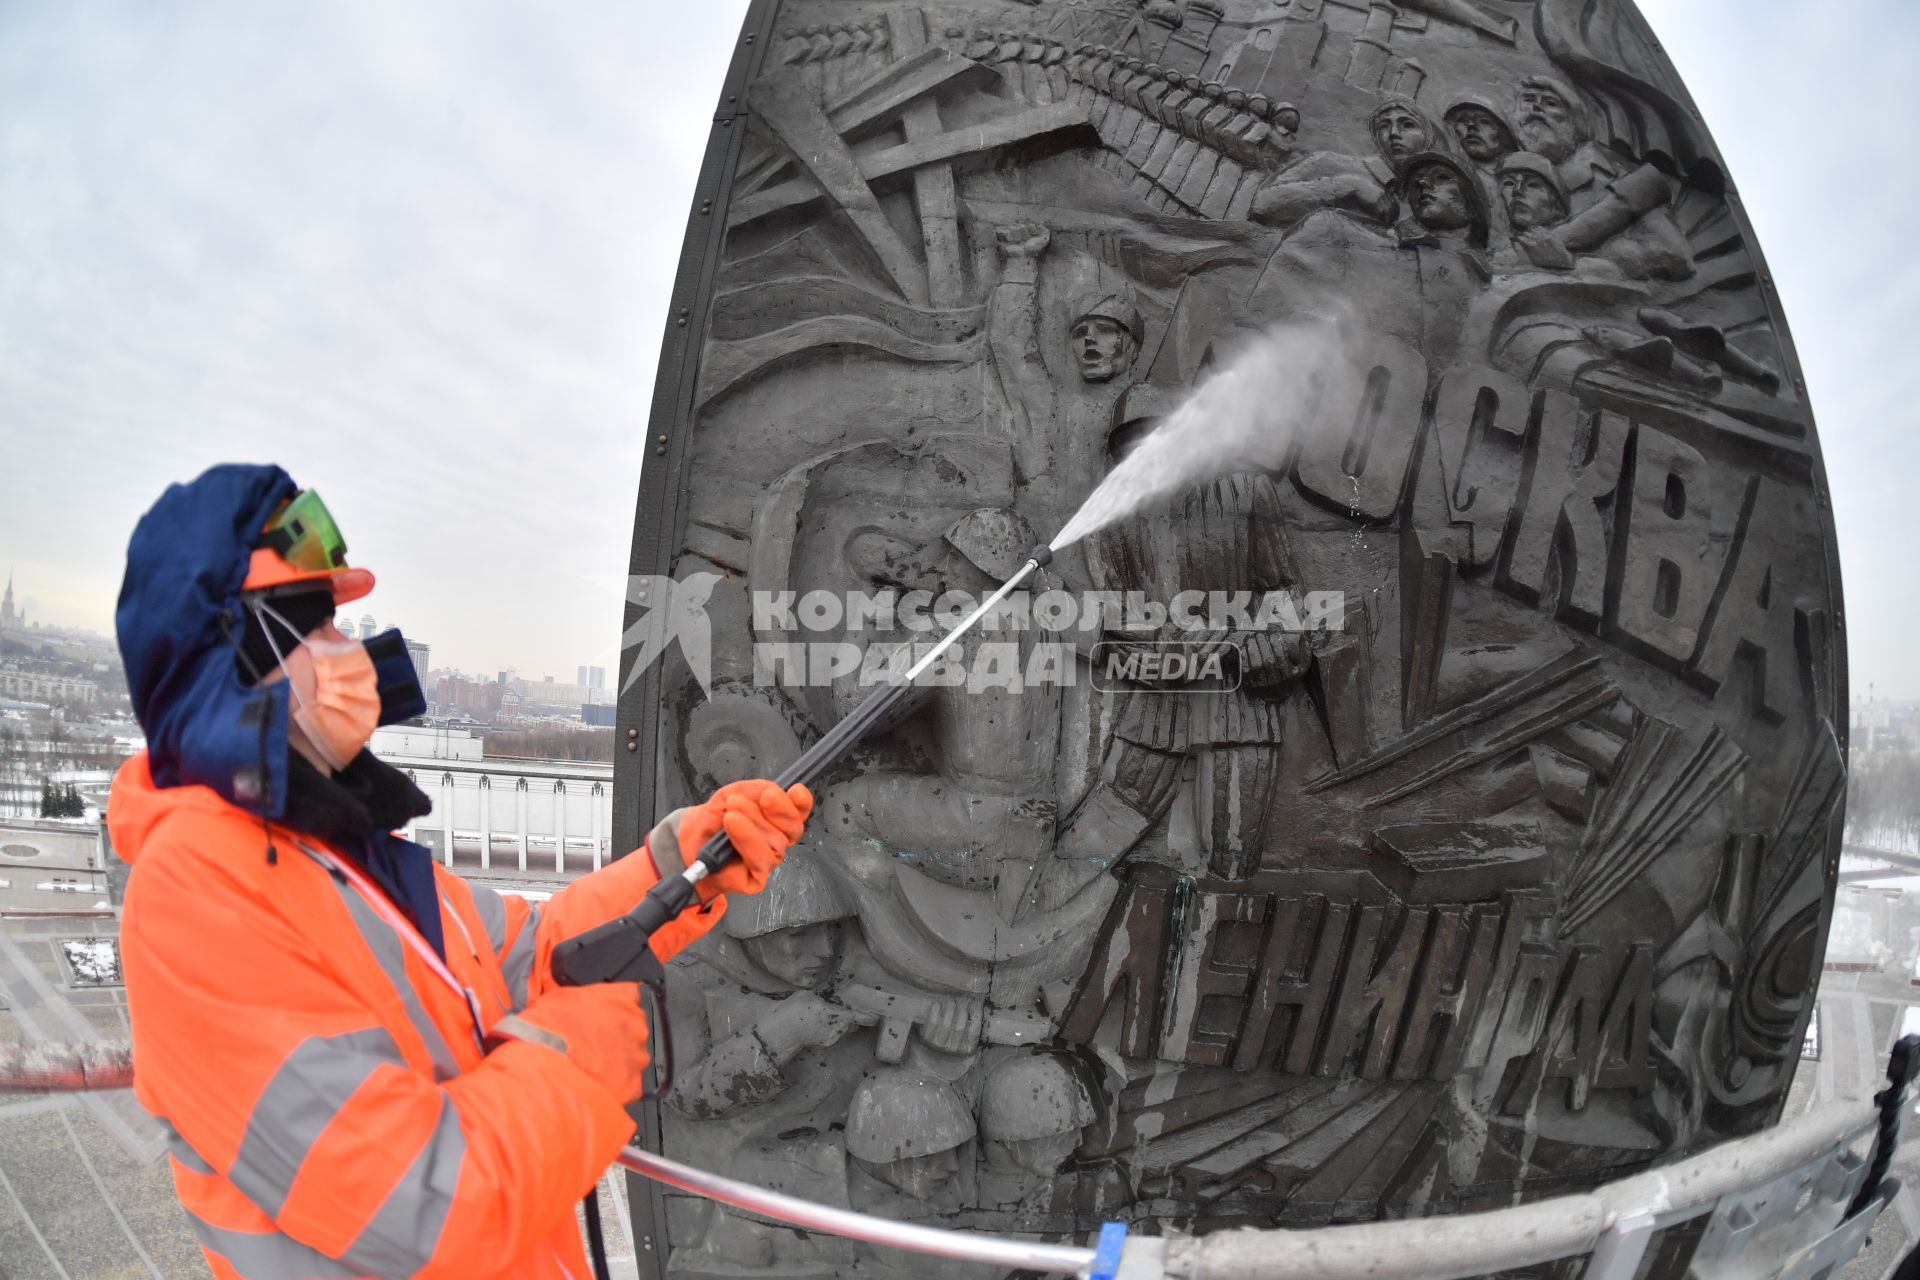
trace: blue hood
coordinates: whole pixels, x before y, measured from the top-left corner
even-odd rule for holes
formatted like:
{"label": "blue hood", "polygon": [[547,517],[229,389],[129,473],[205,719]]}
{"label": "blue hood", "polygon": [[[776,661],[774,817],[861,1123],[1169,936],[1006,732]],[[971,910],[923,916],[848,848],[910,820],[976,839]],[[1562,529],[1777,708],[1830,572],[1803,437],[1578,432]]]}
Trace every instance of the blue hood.
{"label": "blue hood", "polygon": [[285,683],[255,689],[241,680],[235,648],[245,614],[238,600],[258,533],[277,506],[298,492],[289,474],[274,466],[220,465],[189,483],[171,485],[133,531],[116,616],[117,635],[134,710],[146,736],[152,780],[160,788],[197,784],[210,787],[232,803],[273,819],[284,815],[287,792],[288,692]]}

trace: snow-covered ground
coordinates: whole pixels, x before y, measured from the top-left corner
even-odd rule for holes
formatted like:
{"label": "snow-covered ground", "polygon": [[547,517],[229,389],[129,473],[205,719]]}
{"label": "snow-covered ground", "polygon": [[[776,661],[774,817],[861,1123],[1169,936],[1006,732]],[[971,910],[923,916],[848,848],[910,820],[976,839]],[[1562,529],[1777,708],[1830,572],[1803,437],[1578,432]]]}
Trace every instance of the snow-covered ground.
{"label": "snow-covered ground", "polygon": [[92,937],[63,940],[60,945],[74,975],[76,986],[116,986],[122,983],[117,942],[116,938]]}

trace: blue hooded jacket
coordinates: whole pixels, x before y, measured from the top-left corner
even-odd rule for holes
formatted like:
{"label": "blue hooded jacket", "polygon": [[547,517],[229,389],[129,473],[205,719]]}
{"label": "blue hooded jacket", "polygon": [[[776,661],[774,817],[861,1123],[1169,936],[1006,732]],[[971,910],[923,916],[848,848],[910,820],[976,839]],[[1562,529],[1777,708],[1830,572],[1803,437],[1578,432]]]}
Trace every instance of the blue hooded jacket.
{"label": "blue hooded jacket", "polygon": [[[238,807],[276,821],[286,816],[289,784],[289,684],[284,681],[256,687],[243,682],[235,652],[247,617],[240,596],[257,536],[275,509],[298,492],[292,478],[278,466],[218,464],[187,484],[172,484],[135,527],[116,613],[116,630],[134,710],[145,734],[153,783],[160,788],[204,784]],[[348,850],[416,922],[427,939],[444,954],[430,851],[380,830],[365,833],[363,848]],[[386,672],[382,683],[398,678],[399,672]]]}
{"label": "blue hooded jacket", "polygon": [[274,510],[298,491],[291,477],[279,467],[228,464],[213,467],[188,484],[172,484],[137,525],[128,548],[127,568],[116,611],[116,631],[134,710],[147,739],[153,779],[157,786],[206,785],[235,805],[275,820],[285,813],[287,789],[289,691],[285,683],[253,688],[241,679],[235,650],[246,616],[239,599],[255,540]]}

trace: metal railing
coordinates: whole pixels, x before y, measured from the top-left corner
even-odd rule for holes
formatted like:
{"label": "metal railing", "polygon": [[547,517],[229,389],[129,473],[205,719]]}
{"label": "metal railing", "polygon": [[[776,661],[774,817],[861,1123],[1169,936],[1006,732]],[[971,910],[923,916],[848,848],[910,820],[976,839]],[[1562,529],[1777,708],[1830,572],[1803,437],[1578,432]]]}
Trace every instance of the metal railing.
{"label": "metal railing", "polygon": [[[1906,1037],[1893,1050],[1888,1086],[1871,1101],[1837,1102],[1748,1137],[1729,1141],[1695,1156],[1582,1193],[1483,1213],[1309,1229],[1237,1230],[1196,1237],[1127,1235],[1110,1228],[1100,1248],[1000,1237],[897,1221],[773,1192],[629,1146],[617,1162],[651,1179],[738,1210],[858,1241],[1011,1270],[1106,1280],[1450,1280],[1586,1256],[1582,1280],[1632,1280],[1660,1232],[1705,1218],[1687,1270],[1694,1280],[1815,1280],[1857,1253],[1900,1185],[1886,1174],[1909,1108],[1908,1088],[1920,1063],[1920,1037]],[[133,1078],[127,1046],[45,1045],[0,1047],[0,1087],[67,1090],[127,1087]]]}
{"label": "metal railing", "polygon": [[[1169,1276],[1190,1280],[1450,1280],[1586,1256],[1582,1280],[1631,1280],[1657,1232],[1711,1214],[1690,1268],[1693,1277],[1796,1275],[1795,1260],[1834,1234],[1859,1188],[1868,1163],[1851,1149],[1878,1128],[1878,1110],[1868,1102],[1841,1102],[1758,1134],[1729,1142],[1683,1161],[1578,1194],[1492,1212],[1308,1230],[1231,1231],[1206,1236],[1127,1240],[1125,1277]],[[1874,1201],[1865,1227],[1891,1197],[1890,1191]]]}
{"label": "metal railing", "polygon": [[1705,1218],[1687,1270],[1693,1280],[1814,1280],[1856,1254],[1900,1184],[1884,1176],[1908,1108],[1907,1089],[1920,1062],[1920,1036],[1896,1045],[1887,1087],[1872,1101],[1837,1102],[1746,1138],[1732,1140],[1689,1158],[1582,1193],[1490,1212],[1312,1229],[1238,1230],[1197,1237],[1128,1235],[1117,1250],[1046,1244],[899,1222],[775,1193],[629,1147],[618,1163],[663,1183],[763,1217],[864,1242],[1007,1268],[1101,1280],[1453,1280],[1567,1259],[1588,1258],[1581,1280],[1632,1280],[1660,1232]]}
{"label": "metal railing", "polygon": [[1084,1275],[1095,1256],[1094,1249],[1013,1239],[917,1225],[834,1207],[771,1191],[702,1170],[629,1146],[616,1158],[621,1165],[664,1183],[732,1207],[779,1220],[804,1229],[820,1231],[868,1243],[905,1249],[934,1256],[1052,1274]]}
{"label": "metal railing", "polygon": [[[776,1193],[629,1147],[618,1163],[667,1185],[791,1225],[874,1244],[1013,1269],[1114,1280],[1451,1280],[1582,1256],[1590,1258],[1582,1280],[1631,1280],[1657,1231],[1712,1213],[1695,1256],[1694,1276],[1794,1276],[1819,1269],[1794,1263],[1845,1246],[1828,1239],[1845,1226],[1854,1254],[1892,1191],[1884,1189],[1870,1201],[1864,1222],[1844,1219],[1868,1165],[1851,1147],[1876,1133],[1880,1113],[1872,1102],[1835,1102],[1796,1120],[1590,1192],[1485,1213],[1301,1230],[1241,1230],[1196,1237],[1127,1237],[1116,1270],[1095,1272],[1093,1248],[1046,1244],[903,1223]],[[1781,1265],[1752,1265],[1758,1247]]]}

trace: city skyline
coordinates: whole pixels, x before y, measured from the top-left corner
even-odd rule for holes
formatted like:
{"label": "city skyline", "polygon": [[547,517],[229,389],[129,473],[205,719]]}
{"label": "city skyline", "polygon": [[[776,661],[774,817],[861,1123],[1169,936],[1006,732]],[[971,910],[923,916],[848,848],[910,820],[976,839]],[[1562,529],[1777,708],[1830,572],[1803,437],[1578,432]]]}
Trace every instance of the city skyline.
{"label": "city skyline", "polygon": [[[575,665],[576,672],[597,673],[600,684],[577,678],[571,681],[562,679],[564,668],[558,673],[542,669],[536,674],[524,674],[519,663],[482,662],[472,670],[448,664],[434,664],[430,671],[455,674],[484,682],[498,678],[524,680],[590,688],[605,687],[605,667]],[[104,629],[41,620],[34,617],[35,596],[14,590],[14,577],[10,573],[5,582],[6,597],[19,619],[15,625],[29,635],[36,629],[43,627],[50,632],[85,636],[113,645],[115,641],[111,620]],[[336,615],[336,625],[350,636],[362,640],[391,628],[398,628],[409,645],[433,648],[432,638],[417,635],[400,623],[344,608]],[[0,631],[7,630],[7,617],[0,611]],[[419,671],[423,679],[429,675],[429,671]],[[366,625],[370,620],[375,624],[370,630]]]}

